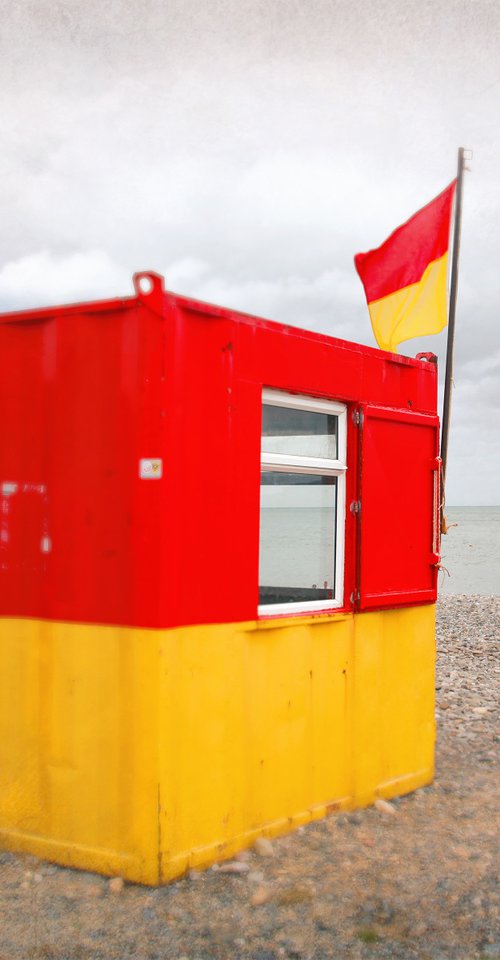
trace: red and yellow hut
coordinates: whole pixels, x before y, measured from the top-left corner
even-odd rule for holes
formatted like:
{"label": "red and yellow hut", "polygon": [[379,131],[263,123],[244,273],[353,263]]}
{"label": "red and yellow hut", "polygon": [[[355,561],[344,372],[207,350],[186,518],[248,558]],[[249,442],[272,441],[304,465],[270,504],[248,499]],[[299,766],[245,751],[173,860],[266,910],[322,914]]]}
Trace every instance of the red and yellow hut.
{"label": "red and yellow hut", "polygon": [[161,276],[136,274],[134,297],[0,316],[0,652],[0,845],[70,865],[155,885],[233,854],[262,835],[275,836],[327,813],[401,795],[431,781],[433,775],[435,606],[438,553],[438,460],[437,368],[427,357],[411,359],[209,305],[164,291]]}

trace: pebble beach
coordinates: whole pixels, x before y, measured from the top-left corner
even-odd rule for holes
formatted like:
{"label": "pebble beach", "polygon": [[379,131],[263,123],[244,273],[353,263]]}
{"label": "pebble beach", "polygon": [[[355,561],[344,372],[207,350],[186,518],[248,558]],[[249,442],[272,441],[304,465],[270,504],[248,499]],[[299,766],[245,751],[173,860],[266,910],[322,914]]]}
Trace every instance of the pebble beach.
{"label": "pebble beach", "polygon": [[443,598],[438,602],[437,625],[438,652],[436,682],[437,749],[435,783],[398,800],[318,821],[278,840],[260,842],[233,861],[185,877],[161,889],[150,889],[58,867],[30,856],[0,853],[0,960],[258,960],[363,960],[368,957],[401,960],[472,960],[500,957],[499,899],[496,872],[500,860],[498,838],[498,650],[500,635],[500,598],[458,595]]}

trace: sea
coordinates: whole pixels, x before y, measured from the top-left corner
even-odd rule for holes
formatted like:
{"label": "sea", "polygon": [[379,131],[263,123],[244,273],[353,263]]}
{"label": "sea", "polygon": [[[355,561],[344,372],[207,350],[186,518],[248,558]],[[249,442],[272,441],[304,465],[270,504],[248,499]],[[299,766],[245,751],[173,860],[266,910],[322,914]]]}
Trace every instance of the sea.
{"label": "sea", "polygon": [[[260,567],[263,584],[278,586],[305,586],[331,589],[333,581],[332,543],[325,533],[329,526],[324,517],[331,518],[331,507],[293,509],[280,501],[275,509],[263,509],[261,521],[261,546]],[[447,506],[445,510],[449,532],[441,538],[441,568],[438,573],[438,591],[441,596],[457,594],[493,596],[500,596],[500,506]]]}
{"label": "sea", "polygon": [[445,512],[449,530],[441,539],[441,562],[442,568],[439,572],[439,595],[466,594],[475,594],[493,596],[500,596],[500,506],[447,506]]}

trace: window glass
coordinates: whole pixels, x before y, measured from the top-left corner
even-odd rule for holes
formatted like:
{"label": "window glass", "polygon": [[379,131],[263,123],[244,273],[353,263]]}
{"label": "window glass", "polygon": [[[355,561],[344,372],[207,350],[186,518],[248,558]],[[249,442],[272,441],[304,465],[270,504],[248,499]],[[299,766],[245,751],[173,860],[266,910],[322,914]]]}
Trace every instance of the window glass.
{"label": "window glass", "polygon": [[338,458],[338,416],[334,414],[282,407],[264,403],[263,408],[262,437],[262,453],[268,453],[334,459]]}
{"label": "window glass", "polygon": [[[335,598],[335,538],[337,503],[337,476],[275,471],[263,468],[261,476],[261,497],[259,591],[261,604],[278,604],[311,601],[325,601]],[[294,413],[301,411],[284,411]]]}

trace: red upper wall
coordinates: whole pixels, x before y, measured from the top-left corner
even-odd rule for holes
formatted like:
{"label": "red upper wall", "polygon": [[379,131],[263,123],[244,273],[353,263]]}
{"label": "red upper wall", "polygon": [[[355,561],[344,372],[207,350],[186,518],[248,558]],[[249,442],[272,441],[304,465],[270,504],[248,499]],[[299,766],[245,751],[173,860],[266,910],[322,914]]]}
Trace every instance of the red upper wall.
{"label": "red upper wall", "polygon": [[[163,293],[158,279],[151,293],[128,299],[0,316],[0,614],[158,627],[181,624],[255,619],[257,609],[261,398],[262,385],[339,400],[366,414],[361,430],[348,415],[347,503],[365,496],[367,510],[360,521],[347,509],[345,599],[360,590],[361,607],[425,601],[435,597],[436,574],[432,552],[433,468],[437,452],[436,365],[409,359]],[[139,459],[163,459],[162,480],[139,479]],[[380,418],[370,413],[372,407],[387,410]]]}

